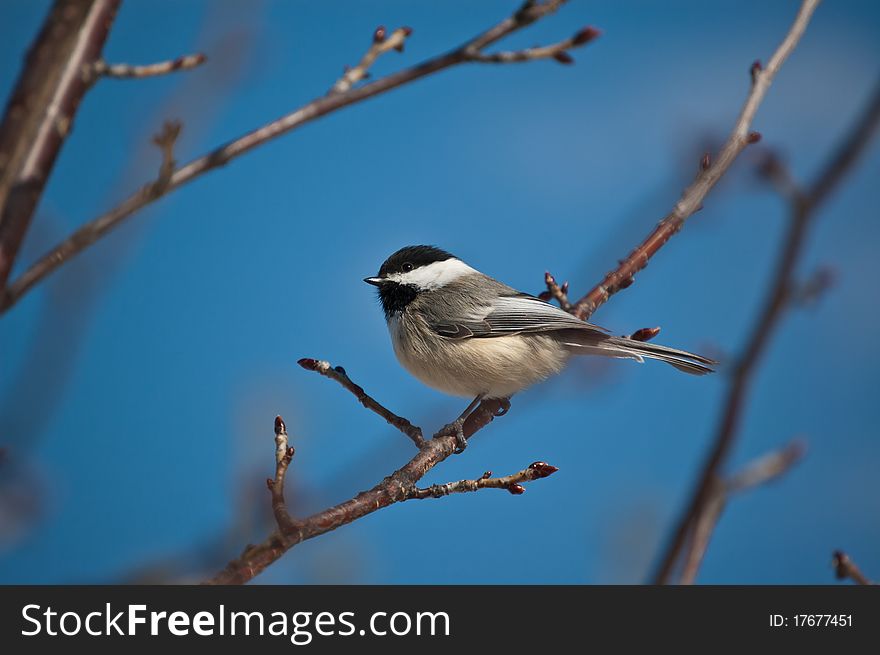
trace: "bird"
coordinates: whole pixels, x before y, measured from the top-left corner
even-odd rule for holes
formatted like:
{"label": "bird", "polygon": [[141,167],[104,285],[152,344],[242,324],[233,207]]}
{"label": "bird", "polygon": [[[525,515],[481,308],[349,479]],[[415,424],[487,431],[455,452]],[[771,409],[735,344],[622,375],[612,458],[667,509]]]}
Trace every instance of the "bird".
{"label": "bird", "polygon": [[629,359],[643,362],[645,358],[659,360],[689,374],[700,375],[711,373],[716,362],[706,357],[682,350],[612,335],[605,329],[587,322],[533,295],[519,291],[473,268],[451,253],[432,245],[411,245],[399,249],[386,259],[375,276],[365,278],[364,282],[376,287],[397,359],[408,372],[428,386],[450,395],[474,398],[459,418],[447,426],[455,434],[458,453],[467,446],[462,427],[466,419],[483,399],[497,399],[505,412],[513,395],[560,372],[573,356],[590,355]]}

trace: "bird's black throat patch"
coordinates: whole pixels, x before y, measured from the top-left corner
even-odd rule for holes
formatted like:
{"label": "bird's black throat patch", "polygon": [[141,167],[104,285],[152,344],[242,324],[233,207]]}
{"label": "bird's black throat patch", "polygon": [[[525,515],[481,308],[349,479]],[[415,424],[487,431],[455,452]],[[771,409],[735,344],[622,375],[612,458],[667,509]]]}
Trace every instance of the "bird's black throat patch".
{"label": "bird's black throat patch", "polygon": [[386,319],[390,320],[394,314],[400,313],[418,296],[420,292],[418,288],[412,285],[403,285],[391,282],[385,282],[379,287],[378,294]]}

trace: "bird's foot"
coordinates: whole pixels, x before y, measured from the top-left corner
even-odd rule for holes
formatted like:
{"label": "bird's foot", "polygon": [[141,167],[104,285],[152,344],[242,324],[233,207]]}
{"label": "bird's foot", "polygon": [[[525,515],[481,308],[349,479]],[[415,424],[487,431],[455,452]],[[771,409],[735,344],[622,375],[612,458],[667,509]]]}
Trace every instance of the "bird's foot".
{"label": "bird's foot", "polygon": [[494,412],[494,417],[501,417],[507,414],[510,409],[511,405],[509,398],[501,398],[497,400],[500,406],[499,409]]}

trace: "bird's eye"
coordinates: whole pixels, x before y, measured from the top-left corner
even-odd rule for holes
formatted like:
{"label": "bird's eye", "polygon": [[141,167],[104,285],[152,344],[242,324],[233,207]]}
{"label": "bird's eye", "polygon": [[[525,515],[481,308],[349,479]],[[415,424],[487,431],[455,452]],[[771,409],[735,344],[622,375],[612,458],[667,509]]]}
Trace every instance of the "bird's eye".
{"label": "bird's eye", "polygon": [[414,265],[413,264],[409,262],[404,262],[401,268],[403,272],[410,272],[414,269]]}

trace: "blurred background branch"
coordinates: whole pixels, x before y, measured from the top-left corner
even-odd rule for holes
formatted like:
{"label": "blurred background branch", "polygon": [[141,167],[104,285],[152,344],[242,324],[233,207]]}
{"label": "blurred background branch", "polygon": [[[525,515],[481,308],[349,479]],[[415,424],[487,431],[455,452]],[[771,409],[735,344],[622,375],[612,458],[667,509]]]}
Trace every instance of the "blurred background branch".
{"label": "blurred background branch", "polygon": [[845,552],[841,551],[835,551],[833,555],[832,562],[837,578],[841,580],[849,579],[859,585],[869,586],[874,584],[871,580],[866,577],[859,568]]}
{"label": "blurred background branch", "polygon": [[730,454],[736,439],[748,399],[749,389],[758,366],[793,299],[793,292],[798,288],[797,271],[809,230],[821,205],[841,182],[866,148],[880,123],[880,83],[852,128],[814,180],[803,191],[793,183],[791,174],[781,170],[782,165],[777,161],[770,166],[765,163],[760,169],[771,172],[769,179],[780,189],[780,180],[786,181],[781,186],[783,196],[789,203],[788,229],[780,246],[768,294],[760,310],[745,347],[733,367],[726,397],[711,449],[690,499],[661,558],[653,580],[657,585],[674,581],[675,566],[683,555],[687,559],[688,544],[695,528],[711,508],[716,482]]}
{"label": "blurred background branch", "polygon": [[14,263],[44,188],[60,151],[71,130],[76,112],[91,83],[84,73],[98,62],[121,0],[57,0],[31,47],[0,124],[0,289],[5,289]]}

